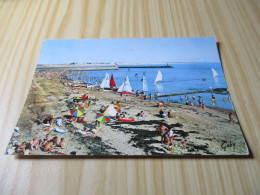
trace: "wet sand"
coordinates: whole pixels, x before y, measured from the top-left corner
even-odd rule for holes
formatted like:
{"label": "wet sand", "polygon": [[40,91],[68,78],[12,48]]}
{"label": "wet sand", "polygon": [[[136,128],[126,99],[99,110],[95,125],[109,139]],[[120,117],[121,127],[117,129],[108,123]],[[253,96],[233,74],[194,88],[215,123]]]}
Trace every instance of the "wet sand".
{"label": "wet sand", "polygon": [[[17,125],[21,129],[19,130],[20,136],[12,136],[12,141],[16,140],[20,143],[24,142],[29,142],[33,137],[42,138],[48,133],[52,137],[65,138],[67,145],[65,149],[55,150],[68,155],[75,151],[77,155],[195,155],[244,155],[249,153],[246,145],[235,113],[233,112],[236,123],[230,123],[228,113],[233,111],[228,110],[211,108],[202,109],[200,106],[191,106],[175,103],[168,103],[163,107],[157,107],[156,101],[145,100],[136,97],[128,96],[128,100],[125,104],[123,97],[113,92],[98,91],[94,89],[83,87],[79,89],[72,89],[71,87],[63,85],[58,78],[51,80],[47,80],[40,78],[35,78],[22,114]],[[126,118],[136,118],[135,122],[131,123],[124,123],[113,119],[106,123],[102,123],[100,128],[94,136],[83,136],[75,130],[79,129],[83,129],[84,125],[79,123],[67,124],[63,123],[62,129],[68,129],[68,133],[62,134],[58,133],[52,130],[48,132],[44,131],[45,127],[41,124],[45,117],[54,113],[55,118],[70,115],[74,97],[80,97],[87,92],[90,99],[98,99],[94,105],[93,103],[86,109],[86,119],[89,124],[95,122],[95,117],[100,111],[101,106],[109,106],[113,102],[119,101],[127,106],[121,110],[126,112]],[[172,151],[168,150],[169,144],[161,143],[161,138],[160,133],[156,128],[163,123],[169,128],[174,128],[174,147]],[[161,118],[158,111],[172,108],[175,118]],[[138,120],[136,116],[141,110],[148,116],[142,120]],[[46,155],[47,153],[40,150],[33,150],[32,155]],[[180,142],[187,140],[187,147],[186,150]],[[35,96],[41,101],[32,103]],[[72,95],[71,90],[80,93]],[[33,107],[41,110],[34,112]],[[32,121],[28,129],[28,120]],[[32,135],[29,137],[24,137],[28,135]]]}

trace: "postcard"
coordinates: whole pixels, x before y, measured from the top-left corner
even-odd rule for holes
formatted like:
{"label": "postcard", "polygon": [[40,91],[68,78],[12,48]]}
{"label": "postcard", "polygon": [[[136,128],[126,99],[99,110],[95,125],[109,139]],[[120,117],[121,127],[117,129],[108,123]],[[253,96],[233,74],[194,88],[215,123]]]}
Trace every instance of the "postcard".
{"label": "postcard", "polygon": [[140,38],[118,39],[86,39],[48,40],[44,41],[39,59],[26,102],[6,150],[6,154],[27,155],[65,155],[93,157],[206,157],[247,157],[251,155],[241,128],[228,90],[217,47],[216,40],[212,37],[203,37],[201,38]]}

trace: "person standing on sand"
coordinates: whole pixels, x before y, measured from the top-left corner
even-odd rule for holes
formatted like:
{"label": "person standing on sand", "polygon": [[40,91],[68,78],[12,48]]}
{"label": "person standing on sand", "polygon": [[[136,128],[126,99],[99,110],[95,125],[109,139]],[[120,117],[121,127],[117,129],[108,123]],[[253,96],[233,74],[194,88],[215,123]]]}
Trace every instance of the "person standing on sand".
{"label": "person standing on sand", "polygon": [[126,94],[125,100],[124,98],[125,102],[126,104],[128,99],[128,98]]}
{"label": "person standing on sand", "polygon": [[234,125],[235,122],[234,117],[232,113],[230,111],[229,116],[229,122],[233,122]]}
{"label": "person standing on sand", "polygon": [[170,129],[169,133],[170,143],[173,147],[174,143],[173,142],[174,135],[173,132],[174,134],[173,129]]}
{"label": "person standing on sand", "polygon": [[200,106],[201,106],[202,101],[201,101],[200,97],[198,101]]}
{"label": "person standing on sand", "polygon": [[156,129],[161,133],[161,143],[165,143],[164,142],[166,138],[166,136],[168,129],[168,128],[162,124]]}

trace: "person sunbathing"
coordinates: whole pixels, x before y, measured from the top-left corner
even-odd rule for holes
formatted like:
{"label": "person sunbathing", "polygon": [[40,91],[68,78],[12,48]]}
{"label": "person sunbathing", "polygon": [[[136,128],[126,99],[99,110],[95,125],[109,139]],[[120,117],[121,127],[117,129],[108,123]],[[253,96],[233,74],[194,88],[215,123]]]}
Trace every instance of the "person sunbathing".
{"label": "person sunbathing", "polygon": [[86,112],[85,114],[84,112],[83,117],[78,118],[77,121],[79,123],[87,124],[85,123],[87,123],[86,118]]}
{"label": "person sunbathing", "polygon": [[142,110],[141,112],[136,115],[138,118],[138,119],[141,118],[145,118],[146,116]]}
{"label": "person sunbathing", "polygon": [[159,113],[162,118],[166,118],[167,116],[166,112],[165,114],[163,110],[160,110]]}
{"label": "person sunbathing", "polygon": [[32,152],[34,149],[34,147],[37,151],[38,149],[39,144],[36,137],[34,137],[30,142],[30,148]]}

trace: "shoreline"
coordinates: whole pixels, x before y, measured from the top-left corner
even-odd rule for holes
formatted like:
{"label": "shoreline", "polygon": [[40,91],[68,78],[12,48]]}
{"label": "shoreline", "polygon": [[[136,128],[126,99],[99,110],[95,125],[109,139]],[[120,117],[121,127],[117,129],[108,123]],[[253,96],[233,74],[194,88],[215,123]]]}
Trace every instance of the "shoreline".
{"label": "shoreline", "polygon": [[[212,107],[204,109],[198,106],[190,106],[178,103],[168,102],[164,108],[158,107],[155,101],[145,100],[128,96],[126,107],[122,109],[126,114],[127,118],[136,117],[135,123],[123,123],[116,120],[112,120],[107,123],[101,123],[101,129],[93,136],[84,137],[75,131],[84,127],[81,123],[64,124],[64,128],[68,129],[68,133],[62,135],[53,131],[45,132],[41,124],[32,122],[31,132],[32,136],[27,138],[25,136],[29,133],[25,131],[21,132],[27,127],[22,125],[23,117],[20,117],[19,122],[21,135],[16,137],[14,135],[11,140],[28,141],[35,137],[39,138],[43,137],[48,133],[52,136],[64,137],[67,143],[66,149],[58,150],[69,155],[73,150],[78,155],[129,155],[133,156],[144,155],[175,155],[235,155],[244,155],[248,154],[248,149],[245,143],[239,124],[233,124],[229,123],[227,113],[231,112],[236,113],[231,110]],[[95,122],[95,115],[99,112],[99,108],[103,105],[108,107],[112,101],[119,101],[123,103],[125,96],[121,97],[113,92],[96,91],[96,89],[84,88],[74,89],[61,83],[57,77],[55,85],[47,79],[45,79],[48,89],[45,94],[42,92],[43,88],[38,82],[45,78],[38,77],[34,77],[35,82],[38,86],[37,91],[41,91],[46,99],[55,97],[55,101],[46,103],[47,111],[41,113],[36,118],[42,120],[46,114],[54,114],[55,118],[59,116],[70,115],[70,107],[74,96],[81,96],[88,91],[88,95],[91,100],[98,99],[95,104],[91,104],[86,111],[88,124]],[[160,142],[161,138],[160,133],[155,129],[162,123],[170,128],[174,128],[174,150],[168,151],[169,144],[163,144]],[[173,109],[173,114],[176,118],[162,118],[158,117],[160,109],[169,109]],[[223,149],[223,144],[228,142],[236,139],[236,147],[234,151],[230,148]],[[148,116],[143,120],[137,120],[136,114],[142,110]],[[34,150],[31,155],[46,155],[46,153],[39,150]],[[27,100],[23,111],[23,115],[29,109]],[[185,139],[188,141],[186,150],[181,143]],[[32,95],[37,92],[30,90],[28,97]],[[64,90],[62,94],[58,93],[60,89]],[[72,91],[79,93],[80,94],[72,94]],[[234,113],[236,122],[238,120]],[[51,94],[45,95],[51,91]]]}

